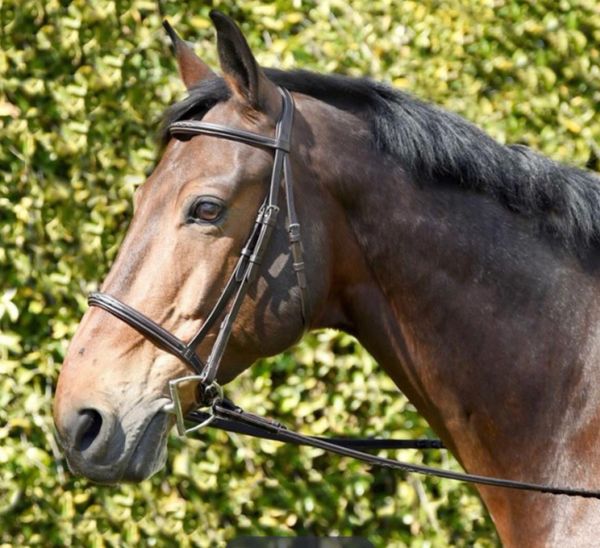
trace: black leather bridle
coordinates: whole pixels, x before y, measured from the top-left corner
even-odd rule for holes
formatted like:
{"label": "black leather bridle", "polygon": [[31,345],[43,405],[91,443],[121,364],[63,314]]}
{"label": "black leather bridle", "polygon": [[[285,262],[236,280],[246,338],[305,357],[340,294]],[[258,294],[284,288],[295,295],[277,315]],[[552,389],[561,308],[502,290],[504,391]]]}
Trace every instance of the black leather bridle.
{"label": "black leather bridle", "polygon": [[[178,358],[197,374],[170,380],[169,385],[172,402],[162,410],[175,415],[179,434],[184,435],[208,425],[228,431],[285,442],[311,446],[358,459],[373,465],[484,485],[553,494],[600,499],[600,492],[532,483],[457,472],[407,463],[366,453],[363,449],[390,449],[409,448],[428,449],[445,447],[439,440],[412,440],[325,438],[303,435],[292,431],[275,421],[246,412],[225,398],[216,378],[235,320],[250,283],[255,280],[276,223],[280,208],[278,204],[282,180],[286,197],[289,245],[300,294],[302,319],[306,328],[310,319],[309,301],[299,224],[295,208],[289,154],[294,111],[293,99],[287,90],[279,88],[282,98],[282,112],[273,138],[216,124],[197,121],[179,121],[168,126],[171,135],[183,141],[197,135],[206,135],[237,141],[258,147],[274,150],[274,160],[269,190],[232,274],[217,301],[197,333],[187,344],[143,314],[112,296],[104,293],[92,293],[88,299],[89,305],[101,308],[128,324],[158,347]],[[198,384],[198,408],[184,417],[179,391],[180,384],[190,382]],[[205,363],[197,356],[197,348],[220,317],[222,319],[215,342]],[[185,426],[185,420],[197,424],[190,429]]]}
{"label": "black leather bridle", "polygon": [[[183,434],[199,428],[186,429],[178,389],[181,383],[194,382],[198,384],[199,406],[208,406],[222,394],[216,379],[219,367],[241,305],[250,285],[255,279],[271,237],[280,210],[279,201],[282,179],[284,184],[288,219],[287,227],[292,263],[300,293],[302,320],[307,327],[310,315],[308,293],[300,231],[293,193],[292,175],[289,158],[291,131],[293,126],[294,104],[290,92],[279,87],[282,98],[282,109],[273,138],[242,130],[195,120],[174,122],[169,127],[170,134],[181,140],[187,140],[197,135],[206,135],[228,139],[263,148],[274,150],[274,160],[268,194],[260,208],[254,225],[232,273],[217,301],[196,334],[186,343],[137,310],[106,293],[92,293],[88,299],[89,305],[101,308],[117,317],[132,327],[158,347],[175,356],[194,370],[196,374],[171,381],[170,390],[174,405],[166,409],[176,415],[179,433]],[[205,364],[197,354],[197,350],[210,330],[221,317],[222,319],[216,340]]]}

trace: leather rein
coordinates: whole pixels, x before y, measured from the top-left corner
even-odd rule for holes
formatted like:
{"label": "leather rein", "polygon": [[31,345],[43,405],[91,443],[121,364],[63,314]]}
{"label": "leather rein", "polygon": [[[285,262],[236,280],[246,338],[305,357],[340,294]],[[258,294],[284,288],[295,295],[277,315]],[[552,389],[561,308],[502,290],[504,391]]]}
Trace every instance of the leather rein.
{"label": "leather rein", "polygon": [[[415,440],[344,438],[325,438],[299,434],[272,420],[245,411],[223,396],[222,389],[216,380],[220,364],[232,331],[233,324],[250,285],[256,278],[280,211],[279,203],[280,189],[284,188],[287,212],[287,228],[290,252],[299,290],[304,327],[308,328],[310,307],[299,224],[294,202],[292,174],[289,157],[294,111],[294,103],[291,95],[285,88],[279,88],[282,98],[282,110],[273,138],[242,130],[195,120],[174,122],[169,127],[170,135],[181,140],[188,140],[197,135],[204,135],[231,140],[274,151],[273,168],[268,192],[235,267],[217,301],[196,334],[186,343],[140,312],[110,295],[98,292],[89,295],[88,305],[101,308],[126,323],[159,348],[175,356],[192,369],[195,374],[171,380],[168,385],[172,401],[162,411],[175,415],[178,433],[183,436],[207,426],[256,437],[314,447],[357,459],[372,465],[477,484],[561,495],[600,499],[600,492],[581,489],[560,487],[457,472],[403,462],[366,453],[367,449],[444,449],[443,442],[432,439]],[[198,406],[185,416],[179,392],[179,386],[196,382],[198,389]],[[221,320],[217,336],[205,363],[199,357],[196,350],[219,319]],[[195,424],[187,429],[186,421]]]}

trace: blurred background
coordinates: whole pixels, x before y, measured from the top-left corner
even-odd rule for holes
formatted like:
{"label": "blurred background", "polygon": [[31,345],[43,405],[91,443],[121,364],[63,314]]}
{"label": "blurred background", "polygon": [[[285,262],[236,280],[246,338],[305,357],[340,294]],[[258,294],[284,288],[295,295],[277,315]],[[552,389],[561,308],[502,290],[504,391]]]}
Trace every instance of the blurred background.
{"label": "blurred background", "polygon": [[[213,546],[242,535],[361,535],[379,546],[494,546],[499,541],[473,488],[461,484],[386,471],[308,449],[207,431],[188,441],[171,437],[168,469],[138,486],[99,487],[70,474],[53,438],[51,399],[59,367],[78,321],[87,306],[86,294],[97,287],[112,262],[131,215],[131,195],[155,164],[157,146],[155,138],[162,110],[185,94],[161,22],[165,16],[206,61],[216,66],[215,38],[207,13],[216,7],[238,20],[260,62],[266,66],[335,72],[383,80],[468,118],[501,142],[524,143],[558,160],[599,170],[600,147],[600,4],[595,0],[321,0],[234,1],[103,0],[0,0],[0,545]],[[277,358],[259,362],[227,388],[230,395],[248,410],[264,413],[306,433],[414,437],[435,435],[357,341],[346,335],[324,330],[306,337],[301,344]],[[407,460],[460,469],[454,460],[443,451],[381,453]]]}

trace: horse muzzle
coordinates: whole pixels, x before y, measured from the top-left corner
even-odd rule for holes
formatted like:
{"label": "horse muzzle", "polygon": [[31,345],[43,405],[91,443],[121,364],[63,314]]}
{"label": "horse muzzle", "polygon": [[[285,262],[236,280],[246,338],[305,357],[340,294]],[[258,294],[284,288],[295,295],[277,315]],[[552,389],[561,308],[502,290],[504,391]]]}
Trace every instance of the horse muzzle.
{"label": "horse muzzle", "polygon": [[107,407],[55,409],[55,421],[59,442],[65,453],[69,467],[76,474],[81,475],[97,483],[110,484],[121,482],[138,482],[148,478],[162,468],[166,460],[166,439],[173,422],[169,414],[162,412],[168,400],[161,398],[148,405],[139,405],[120,415]]}

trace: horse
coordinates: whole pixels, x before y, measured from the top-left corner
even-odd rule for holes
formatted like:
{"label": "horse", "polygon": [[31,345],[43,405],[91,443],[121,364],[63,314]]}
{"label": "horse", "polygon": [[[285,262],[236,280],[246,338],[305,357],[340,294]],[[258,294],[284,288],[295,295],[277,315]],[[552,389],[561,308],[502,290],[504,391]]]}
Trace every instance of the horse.
{"label": "horse", "polygon": [[[185,128],[190,121],[202,125],[202,133],[181,138],[164,129],[161,162],[135,194],[133,220],[101,290],[154,326],[182,341],[190,340],[207,320],[236,269],[267,192],[285,184],[271,179],[279,152],[287,147],[287,178],[293,178],[292,199],[285,216],[301,228],[301,249],[290,247],[283,214],[270,221],[271,241],[255,261],[255,274],[239,303],[224,344],[215,321],[185,357],[164,351],[165,340],[150,340],[105,307],[92,306],[82,318],[60,371],[54,403],[55,426],[72,471],[99,483],[138,482],[157,472],[165,463],[167,435],[174,422],[168,382],[189,377],[195,364],[222,345],[214,382],[225,385],[261,357],[276,355],[296,343],[307,329],[328,327],[346,331],[358,339],[417,408],[468,472],[513,479],[600,489],[600,252],[600,180],[593,172],[559,164],[523,146],[500,144],[466,120],[389,86],[366,79],[260,68],[237,24],[223,14],[212,12],[222,76],[218,76],[170,29],[181,78],[189,91],[186,98],[167,109],[164,127]],[[479,485],[478,489],[505,546],[594,545],[600,525],[600,502]],[[194,382],[180,384],[176,395],[183,414],[197,408],[199,395]],[[275,134],[284,106],[293,100],[293,121],[287,145]]]}

